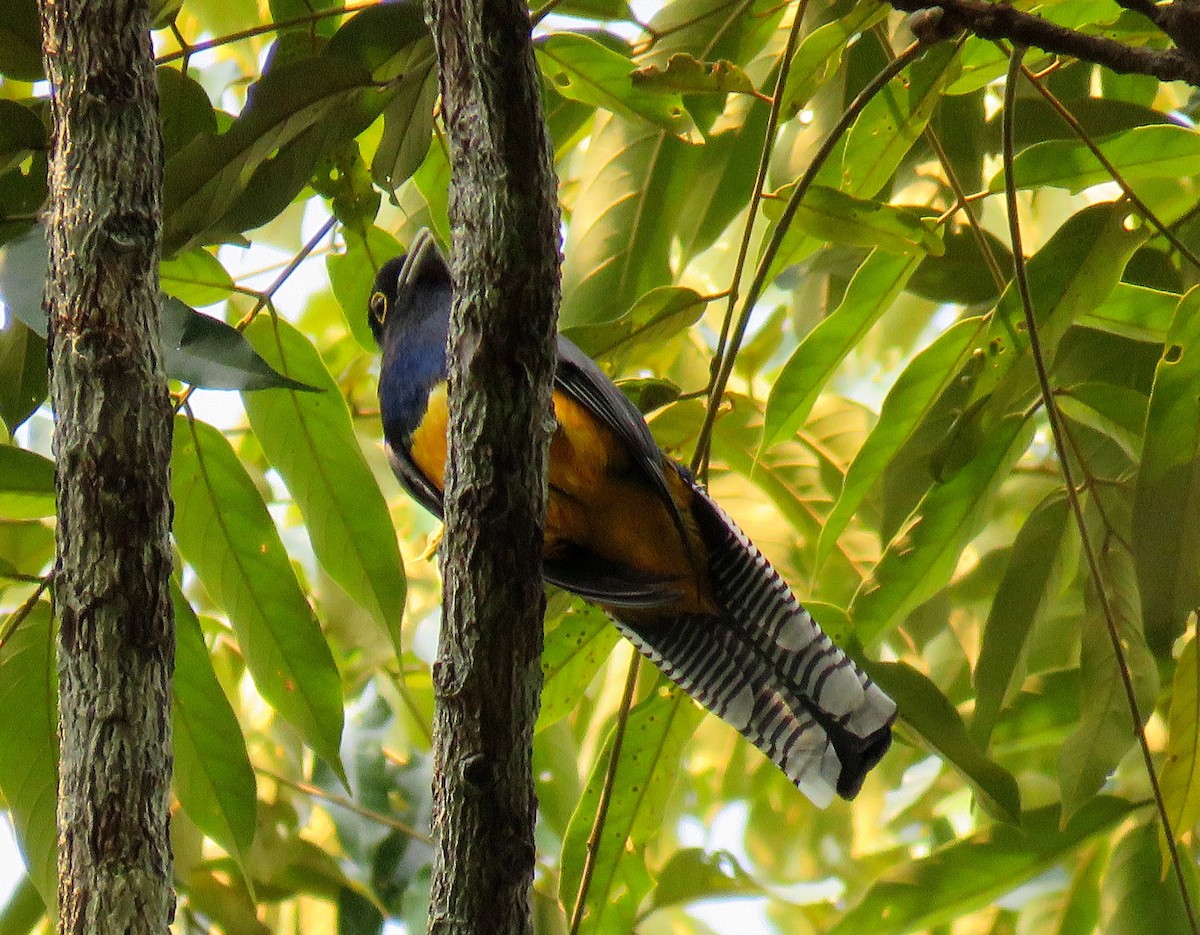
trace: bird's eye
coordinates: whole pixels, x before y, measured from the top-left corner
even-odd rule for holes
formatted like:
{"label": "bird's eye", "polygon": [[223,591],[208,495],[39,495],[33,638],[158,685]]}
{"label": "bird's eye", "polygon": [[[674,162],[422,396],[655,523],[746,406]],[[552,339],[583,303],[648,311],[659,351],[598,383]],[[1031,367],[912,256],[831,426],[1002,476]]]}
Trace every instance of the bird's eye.
{"label": "bird's eye", "polygon": [[369,309],[372,316],[375,320],[382,324],[384,320],[386,311],[386,296],[381,292],[374,292],[369,301]]}

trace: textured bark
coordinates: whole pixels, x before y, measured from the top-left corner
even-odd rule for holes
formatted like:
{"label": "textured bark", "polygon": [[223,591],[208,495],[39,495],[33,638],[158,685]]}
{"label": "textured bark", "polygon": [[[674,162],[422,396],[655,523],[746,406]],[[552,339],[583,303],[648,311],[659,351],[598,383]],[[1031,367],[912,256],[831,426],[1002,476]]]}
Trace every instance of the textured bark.
{"label": "textured bark", "polygon": [[54,139],[50,170],[49,273],[46,298],[50,319],[51,396],[56,416],[58,539],[55,603],[60,625],[58,653],[61,756],[59,790],[59,933],[163,933],[173,913],[169,839],[170,725],[174,630],[169,588],[171,566],[169,485],[171,411],[159,342],[158,260],[161,223],[161,141],[146,0],[41,0],[45,60],[53,91]]}
{"label": "textured bark", "polygon": [[544,606],[541,564],[547,447],[553,424],[549,409],[558,290],[558,217],[551,147],[543,120],[527,7],[517,0],[428,0],[437,51],[453,179],[449,216],[455,233],[452,266],[457,290],[450,331],[450,426],[443,552],[444,618],[434,678],[437,703],[434,725],[434,831],[436,847],[430,909],[430,932],[441,935],[505,935],[531,932],[530,895],[535,859],[533,830],[536,810],[531,764],[531,744],[541,682],[540,660]]}

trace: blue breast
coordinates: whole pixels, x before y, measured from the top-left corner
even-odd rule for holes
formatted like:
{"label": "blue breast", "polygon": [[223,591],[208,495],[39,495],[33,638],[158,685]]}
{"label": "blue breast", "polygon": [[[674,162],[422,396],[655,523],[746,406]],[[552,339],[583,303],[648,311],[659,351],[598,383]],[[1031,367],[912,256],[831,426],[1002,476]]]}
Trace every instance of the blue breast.
{"label": "blue breast", "polygon": [[421,422],[426,410],[431,389],[446,379],[446,361],[445,352],[449,320],[435,314],[417,322],[406,322],[406,327],[389,329],[382,357],[379,390],[381,415],[385,436],[390,444],[407,444],[408,438]]}

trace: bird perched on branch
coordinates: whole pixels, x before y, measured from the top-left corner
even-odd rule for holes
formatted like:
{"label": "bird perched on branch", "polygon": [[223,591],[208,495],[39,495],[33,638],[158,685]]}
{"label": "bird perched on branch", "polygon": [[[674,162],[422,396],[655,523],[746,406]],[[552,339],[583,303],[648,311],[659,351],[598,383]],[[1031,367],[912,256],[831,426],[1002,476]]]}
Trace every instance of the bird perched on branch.
{"label": "bird perched on branch", "polygon": [[[549,491],[544,543],[544,578],[604,608],[634,645],[692,697],[745,735],[818,805],[828,804],[835,792],[848,800],[857,794],[866,775],[888,749],[896,706],[821,630],[755,546],[686,471],[660,451],[639,411],[580,349],[560,336],[553,399],[557,426],[550,446]],[[433,513],[441,515],[446,449],[446,347],[453,288],[449,267],[429,232],[419,233],[407,254],[385,263],[377,274],[369,311],[370,325],[382,352],[379,392],[384,438],[394,472],[413,497]]]}

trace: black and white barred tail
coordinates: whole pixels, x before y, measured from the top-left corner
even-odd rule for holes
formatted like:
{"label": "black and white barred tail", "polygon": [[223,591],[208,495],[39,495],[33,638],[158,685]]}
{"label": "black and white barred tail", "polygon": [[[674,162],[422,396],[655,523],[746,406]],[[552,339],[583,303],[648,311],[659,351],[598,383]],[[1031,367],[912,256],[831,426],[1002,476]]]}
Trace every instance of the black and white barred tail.
{"label": "black and white barred tail", "polygon": [[618,626],[643,654],[706,708],[736,728],[782,770],[797,787],[819,807],[827,806],[835,792],[847,800],[856,796],[866,775],[888,749],[897,706],[820,628],[757,548],[708,495],[695,485],[695,515],[709,555],[708,566],[714,597],[725,613],[718,615],[685,614],[643,622],[616,621]]}

